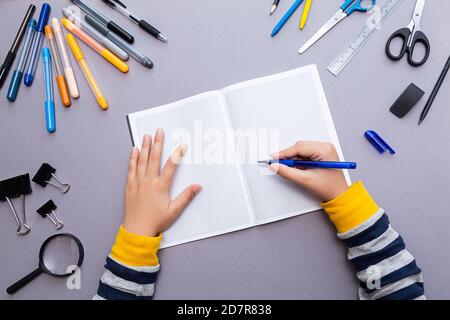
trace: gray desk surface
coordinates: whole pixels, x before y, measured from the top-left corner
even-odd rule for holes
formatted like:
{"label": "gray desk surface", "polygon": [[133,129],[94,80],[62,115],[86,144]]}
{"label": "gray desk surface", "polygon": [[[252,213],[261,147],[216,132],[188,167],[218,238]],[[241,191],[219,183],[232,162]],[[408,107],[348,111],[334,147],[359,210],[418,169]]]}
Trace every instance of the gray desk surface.
{"label": "gray desk surface", "polygon": [[[367,16],[358,13],[345,20],[311,50],[300,57],[296,52],[300,45],[335,12],[341,1],[315,1],[305,31],[298,31],[299,11],[274,40],[269,37],[270,31],[292,1],[282,1],[276,16],[268,17],[271,0],[186,1],[180,0],[127,1],[130,9],[151,21],[169,36],[169,44],[163,44],[149,36],[98,0],[90,1],[137,36],[136,47],[151,55],[155,62],[155,69],[147,70],[131,60],[129,74],[121,74],[82,44],[88,60],[110,102],[110,110],[102,113],[93,99],[78,67],[74,64],[82,95],[67,111],[57,102],[57,133],[49,135],[44,125],[42,66],[37,69],[37,79],[31,88],[22,87],[17,103],[7,103],[5,87],[0,93],[0,175],[2,179],[25,172],[35,173],[42,162],[47,161],[57,167],[59,176],[73,184],[73,190],[64,197],[51,188],[43,189],[33,184],[34,193],[27,199],[28,219],[34,229],[29,236],[15,236],[15,224],[6,204],[0,204],[0,297],[11,299],[32,298],[67,299],[90,298],[95,292],[103,265],[123,215],[123,193],[130,143],[125,117],[127,113],[167,103],[199,93],[238,82],[295,68],[312,63],[317,64],[346,158],[359,162],[361,168],[352,175],[353,180],[363,179],[376,200],[390,215],[391,221],[401,234],[423,270],[427,293],[430,298],[450,298],[450,258],[445,246],[450,240],[450,221],[447,198],[450,187],[450,124],[450,78],[444,85],[426,122],[419,129],[416,122],[427,97],[402,121],[389,114],[388,108],[410,82],[414,82],[429,94],[450,52],[449,29],[450,2],[445,0],[427,1],[423,18],[423,28],[432,43],[431,59],[421,68],[413,69],[404,61],[395,63],[387,59],[384,50],[386,40],[393,31],[409,22],[416,1],[406,0],[337,79],[326,70],[326,66],[362,27]],[[357,284],[352,267],[346,260],[346,249],[335,237],[335,230],[321,211],[268,225],[164,250],[159,254],[162,266],[156,294],[157,299],[300,298],[355,299]],[[3,289],[36,266],[39,246],[54,230],[49,221],[42,221],[33,210],[52,197],[66,225],[64,230],[78,235],[85,245],[86,257],[82,270],[81,290],[67,291],[64,281],[43,275],[13,297],[8,297]],[[2,60],[10,46],[29,1],[1,0],[0,5],[0,56]],[[378,130],[399,152],[394,156],[380,156],[362,137],[366,129]],[[54,16],[61,16],[60,9],[71,2],[50,0]],[[34,0],[39,7],[43,0]]]}

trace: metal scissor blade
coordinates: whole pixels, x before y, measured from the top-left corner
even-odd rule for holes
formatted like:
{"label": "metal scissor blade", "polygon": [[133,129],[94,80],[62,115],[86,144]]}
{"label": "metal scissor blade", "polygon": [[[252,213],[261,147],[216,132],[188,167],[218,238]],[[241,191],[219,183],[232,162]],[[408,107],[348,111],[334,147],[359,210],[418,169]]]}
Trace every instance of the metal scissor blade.
{"label": "metal scissor blade", "polygon": [[305,52],[307,50],[322,37],[330,30],[347,16],[347,15],[341,8],[334,16],[315,33],[299,50],[298,53],[301,54]]}
{"label": "metal scissor blade", "polygon": [[424,9],[425,4],[426,0],[417,0],[413,16],[413,20],[416,26],[420,28],[420,23]]}

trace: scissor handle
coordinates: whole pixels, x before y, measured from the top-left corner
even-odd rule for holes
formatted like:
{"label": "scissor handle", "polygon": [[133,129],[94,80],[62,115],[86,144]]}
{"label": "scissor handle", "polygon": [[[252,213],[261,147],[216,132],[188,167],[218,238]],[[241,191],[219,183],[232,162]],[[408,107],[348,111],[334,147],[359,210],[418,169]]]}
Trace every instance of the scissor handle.
{"label": "scissor handle", "polygon": [[348,15],[349,15],[356,11],[362,12],[366,12],[370,10],[375,6],[377,1],[375,0],[371,0],[372,4],[366,7],[361,5],[364,0],[357,0],[355,3],[355,0],[346,0],[344,4],[340,8]]}
{"label": "scissor handle", "polygon": [[[390,37],[387,42],[386,47],[386,53],[389,58],[396,61],[401,59],[405,54],[408,49],[408,42],[409,38],[411,35],[411,30],[408,28],[403,28],[394,32]],[[400,38],[403,42],[400,52],[398,55],[393,54],[391,50],[391,45],[392,41],[397,38]]]}
{"label": "scissor handle", "polygon": [[[413,38],[410,47],[408,47],[408,63],[412,66],[417,67],[423,65],[428,59],[430,54],[431,48],[430,43],[427,37],[422,31],[418,30],[414,33]],[[421,43],[424,46],[425,50],[425,54],[422,60],[418,61],[414,60],[414,51],[417,44],[417,43]]]}

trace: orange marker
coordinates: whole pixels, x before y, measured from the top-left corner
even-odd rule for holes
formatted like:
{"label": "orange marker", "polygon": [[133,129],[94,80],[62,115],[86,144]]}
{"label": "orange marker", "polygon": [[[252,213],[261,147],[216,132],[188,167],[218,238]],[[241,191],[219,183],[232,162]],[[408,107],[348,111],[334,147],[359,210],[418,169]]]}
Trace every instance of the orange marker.
{"label": "orange marker", "polygon": [[65,28],[71,32],[95,51],[103,57],[122,72],[126,73],[129,69],[128,65],[106,48],[69,20],[64,18],[62,22]]}
{"label": "orange marker", "polygon": [[70,33],[66,35],[66,39],[76,60],[77,60],[90,87],[92,92],[94,95],[100,107],[104,110],[108,109],[108,104],[89,67],[79,46],[74,36]]}
{"label": "orange marker", "polygon": [[57,51],[54,34],[52,29],[49,25],[45,25],[45,34],[50,45],[52,53],[53,59],[56,69],[56,79],[61,98],[62,104],[66,107],[70,107],[71,101],[68,90],[64,74],[63,74],[59,56]]}

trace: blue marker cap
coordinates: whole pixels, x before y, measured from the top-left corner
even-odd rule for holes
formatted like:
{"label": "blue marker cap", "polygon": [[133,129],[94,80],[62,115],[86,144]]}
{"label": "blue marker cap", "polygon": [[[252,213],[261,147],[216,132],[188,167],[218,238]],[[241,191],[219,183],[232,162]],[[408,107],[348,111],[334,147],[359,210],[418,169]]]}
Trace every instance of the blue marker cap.
{"label": "blue marker cap", "polygon": [[382,154],[387,150],[392,154],[396,153],[394,149],[382,138],[381,138],[379,134],[372,130],[367,130],[364,135],[367,139],[378,152]]}
{"label": "blue marker cap", "polygon": [[43,62],[46,63],[51,63],[51,55],[50,51],[48,47],[44,47],[42,48],[42,52]]}
{"label": "blue marker cap", "polygon": [[51,8],[49,4],[48,3],[44,3],[41,8],[40,14],[36,30],[39,32],[43,33],[44,31],[44,27],[47,25],[49,18],[51,10]]}
{"label": "blue marker cap", "polygon": [[36,29],[35,28],[37,24],[36,20],[33,18],[32,17],[28,23],[27,27],[30,28]]}

